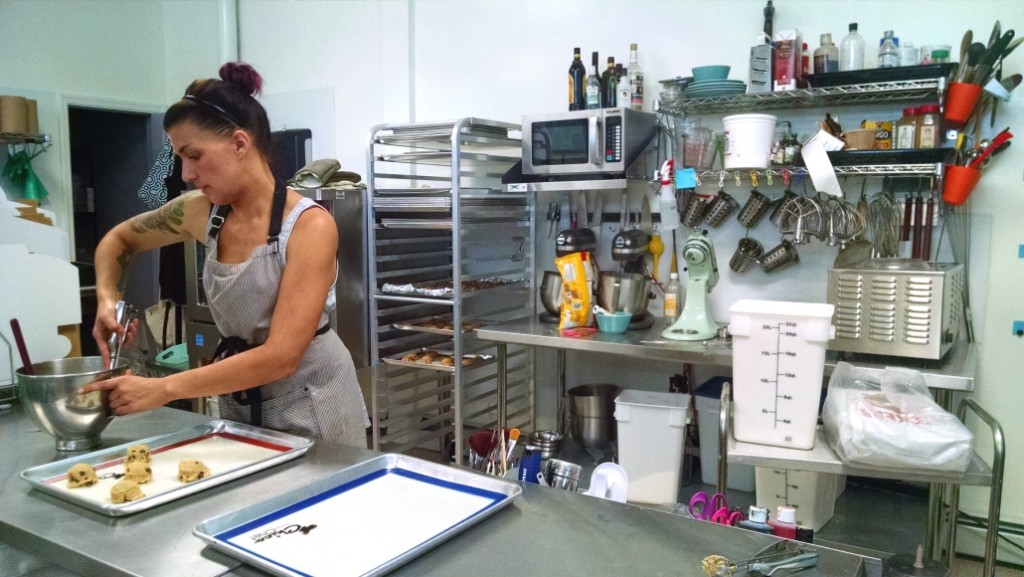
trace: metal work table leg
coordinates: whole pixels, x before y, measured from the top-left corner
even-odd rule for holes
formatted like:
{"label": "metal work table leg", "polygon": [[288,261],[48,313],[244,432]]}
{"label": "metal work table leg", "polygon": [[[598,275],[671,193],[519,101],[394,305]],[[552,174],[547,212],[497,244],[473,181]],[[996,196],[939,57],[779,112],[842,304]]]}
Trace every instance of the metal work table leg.
{"label": "metal work table leg", "polygon": [[497,427],[499,431],[503,430],[507,424],[507,343],[499,342],[497,345],[497,373],[496,377],[497,397]]}
{"label": "metal work table leg", "polygon": [[717,492],[724,495],[726,490],[728,477],[728,470],[727,461],[729,421],[730,415],[731,383],[726,381],[723,385],[720,403],[719,436],[719,454],[717,486]]}
{"label": "metal work table leg", "polygon": [[556,409],[557,427],[557,431],[565,436],[566,432],[566,417],[565,413],[566,409],[566,353],[565,349],[559,348],[556,354],[557,386],[557,393],[558,397]]}

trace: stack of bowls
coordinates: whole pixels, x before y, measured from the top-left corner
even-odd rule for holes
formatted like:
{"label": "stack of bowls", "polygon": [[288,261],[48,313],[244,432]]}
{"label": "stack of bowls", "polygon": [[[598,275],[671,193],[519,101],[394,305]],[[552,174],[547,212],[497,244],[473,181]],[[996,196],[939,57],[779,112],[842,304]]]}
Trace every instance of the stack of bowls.
{"label": "stack of bowls", "polygon": [[689,99],[694,98],[706,98],[746,93],[746,84],[738,80],[727,80],[731,67],[726,65],[708,65],[696,67],[692,69],[694,81],[685,89],[684,96]]}
{"label": "stack of bowls", "polygon": [[537,431],[531,434],[529,444],[541,448],[541,460],[547,460],[557,456],[562,449],[564,444],[564,436],[556,431],[548,431]]}
{"label": "stack of bowls", "polygon": [[610,384],[591,384],[574,387],[569,390],[570,404],[570,424],[572,436],[581,447],[598,451],[606,451],[612,448],[617,436],[617,423],[614,416],[615,399],[621,391],[620,387]]}

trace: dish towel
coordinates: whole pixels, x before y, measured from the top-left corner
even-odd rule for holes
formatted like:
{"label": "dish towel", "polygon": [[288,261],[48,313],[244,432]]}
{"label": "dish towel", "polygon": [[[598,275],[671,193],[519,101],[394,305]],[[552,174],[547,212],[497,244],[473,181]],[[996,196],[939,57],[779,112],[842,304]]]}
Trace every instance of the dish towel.
{"label": "dish towel", "polygon": [[155,162],[137,193],[138,197],[150,211],[164,205],[168,199],[168,192],[165,181],[173,171],[174,157],[169,139],[165,138],[164,143],[156,158]]}
{"label": "dish towel", "polygon": [[317,188],[321,187],[329,181],[330,177],[340,169],[340,163],[335,159],[319,159],[308,163],[296,172],[289,184],[305,188]]}

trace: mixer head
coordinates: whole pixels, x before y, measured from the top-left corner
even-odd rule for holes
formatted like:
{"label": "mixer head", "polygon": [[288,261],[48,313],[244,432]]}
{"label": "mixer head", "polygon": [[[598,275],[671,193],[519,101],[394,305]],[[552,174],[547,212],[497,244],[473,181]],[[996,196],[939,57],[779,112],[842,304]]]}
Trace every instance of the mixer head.
{"label": "mixer head", "polygon": [[588,228],[579,228],[575,229],[567,229],[559,232],[556,238],[556,255],[560,257],[577,252],[592,252],[596,249],[597,243],[595,232]]}
{"label": "mixer head", "polygon": [[651,236],[647,233],[638,229],[621,230],[612,240],[611,252],[613,260],[620,262],[630,262],[642,259],[649,251],[649,247]]}

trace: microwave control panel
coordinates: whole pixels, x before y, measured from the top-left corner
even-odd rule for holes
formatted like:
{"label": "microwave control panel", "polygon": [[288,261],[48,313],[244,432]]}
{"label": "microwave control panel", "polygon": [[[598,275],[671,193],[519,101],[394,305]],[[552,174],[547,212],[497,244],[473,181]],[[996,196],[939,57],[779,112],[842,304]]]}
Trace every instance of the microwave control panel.
{"label": "microwave control panel", "polygon": [[622,123],[622,116],[610,116],[606,118],[605,133],[605,161],[609,163],[622,161],[623,157],[622,153],[623,149],[622,136],[623,138]]}

